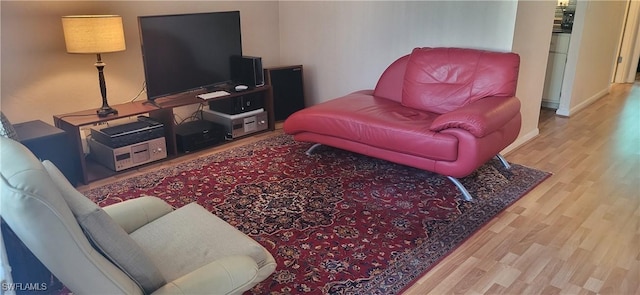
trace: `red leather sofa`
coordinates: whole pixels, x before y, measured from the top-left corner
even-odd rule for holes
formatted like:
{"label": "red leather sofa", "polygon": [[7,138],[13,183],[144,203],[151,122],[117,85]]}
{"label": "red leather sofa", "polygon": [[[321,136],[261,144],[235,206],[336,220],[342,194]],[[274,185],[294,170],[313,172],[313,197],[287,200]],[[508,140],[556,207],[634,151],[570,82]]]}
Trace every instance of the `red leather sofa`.
{"label": "red leather sofa", "polygon": [[308,152],[322,144],[445,175],[459,188],[466,200],[472,200],[471,196],[457,178],[465,177],[496,155],[506,167],[510,165],[498,154],[518,137],[521,125],[520,100],[515,96],[520,60],[518,54],[459,48],[416,48],[411,53],[396,60],[383,73],[374,89],[359,91],[300,110],[286,119],[283,127],[285,132],[294,136],[294,140],[315,143]]}

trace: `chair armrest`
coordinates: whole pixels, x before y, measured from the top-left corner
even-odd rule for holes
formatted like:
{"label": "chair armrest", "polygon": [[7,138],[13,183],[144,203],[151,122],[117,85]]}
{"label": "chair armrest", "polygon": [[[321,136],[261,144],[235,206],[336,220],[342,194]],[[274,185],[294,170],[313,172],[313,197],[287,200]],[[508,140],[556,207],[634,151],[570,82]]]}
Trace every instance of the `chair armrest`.
{"label": "chair armrest", "polygon": [[164,201],[156,197],[150,196],[141,197],[103,207],[103,210],[121,226],[127,233],[131,233],[139,228],[168,213],[174,210],[172,207]]}
{"label": "chair armrest", "polygon": [[254,281],[257,275],[258,270],[258,266],[253,259],[248,256],[229,256],[212,262],[197,269],[192,272],[170,282],[152,293],[152,295],[177,294],[240,294],[254,286]]}
{"label": "chair armrest", "polygon": [[442,114],[431,123],[430,130],[437,132],[451,128],[460,128],[468,131],[475,136],[479,138],[483,137],[501,128],[515,116],[520,112],[520,100],[516,97],[496,97],[494,96],[481,99],[471,103],[451,112]]}

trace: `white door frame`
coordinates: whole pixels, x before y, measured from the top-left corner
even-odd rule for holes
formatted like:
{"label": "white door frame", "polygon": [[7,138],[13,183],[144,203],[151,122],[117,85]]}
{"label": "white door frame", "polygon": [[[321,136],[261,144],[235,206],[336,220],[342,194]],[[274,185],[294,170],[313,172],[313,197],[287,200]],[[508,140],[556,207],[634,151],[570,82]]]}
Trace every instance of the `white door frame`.
{"label": "white door frame", "polygon": [[621,62],[614,61],[616,68],[613,75],[612,80],[615,83],[634,83],[640,56],[640,1],[628,1],[625,23],[618,56],[621,58]]}

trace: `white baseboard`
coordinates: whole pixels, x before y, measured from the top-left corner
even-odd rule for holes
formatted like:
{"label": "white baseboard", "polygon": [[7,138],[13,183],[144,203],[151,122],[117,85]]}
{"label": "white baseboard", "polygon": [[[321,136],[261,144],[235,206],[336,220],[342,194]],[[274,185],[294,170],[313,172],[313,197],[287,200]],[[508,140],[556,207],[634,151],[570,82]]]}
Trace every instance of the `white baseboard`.
{"label": "white baseboard", "polygon": [[559,107],[559,101],[548,101],[543,99],[541,105],[542,107],[547,108],[554,109],[558,109]]}
{"label": "white baseboard", "polygon": [[556,113],[557,115],[562,116],[568,117],[573,114],[574,114],[588,106],[594,102],[608,94],[610,91],[610,87],[612,86],[609,86],[582,102],[572,108],[569,108],[561,105],[557,110]]}
{"label": "white baseboard", "polygon": [[539,128],[534,128],[536,129],[532,130],[526,134],[520,136],[511,144],[504,149],[501,153],[502,155],[506,155],[519,147],[533,139],[539,135]]}

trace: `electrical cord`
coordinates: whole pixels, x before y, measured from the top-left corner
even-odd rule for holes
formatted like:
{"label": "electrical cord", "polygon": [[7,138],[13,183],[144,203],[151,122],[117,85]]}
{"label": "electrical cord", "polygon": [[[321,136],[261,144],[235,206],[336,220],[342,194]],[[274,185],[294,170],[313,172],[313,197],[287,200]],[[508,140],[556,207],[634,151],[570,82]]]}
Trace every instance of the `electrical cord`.
{"label": "electrical cord", "polygon": [[90,114],[73,114],[65,115],[58,117],[60,119],[70,117],[79,117],[92,116],[96,116],[95,112]]}
{"label": "electrical cord", "polygon": [[141,94],[145,92],[146,90],[146,79],[142,84],[142,88],[137,95],[136,95],[129,101],[132,102],[133,102],[139,98]]}
{"label": "electrical cord", "polygon": [[[195,111],[189,116],[185,118],[184,119],[179,117],[178,115],[174,113],[174,124],[179,125],[189,121],[199,120],[203,118],[201,114],[205,104],[204,103],[200,103],[197,110]],[[179,120],[175,119],[178,118]]]}

